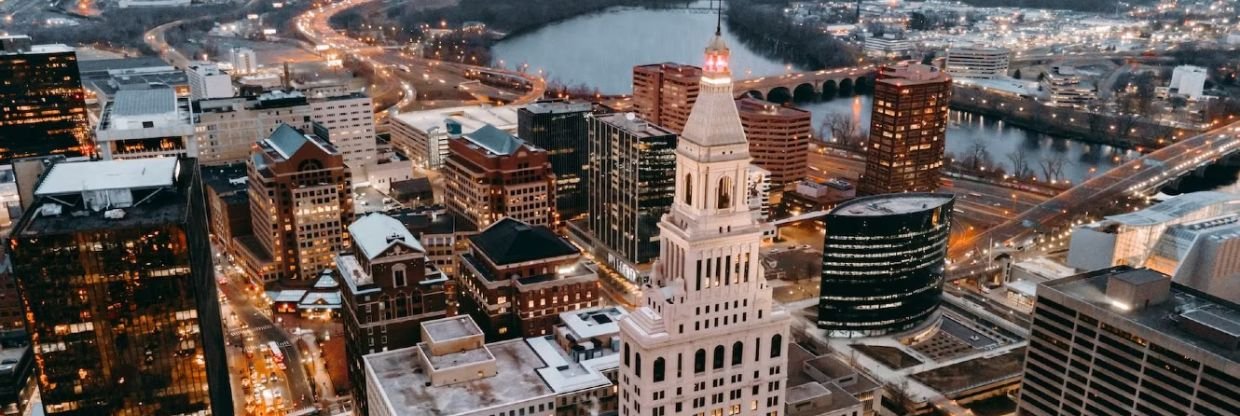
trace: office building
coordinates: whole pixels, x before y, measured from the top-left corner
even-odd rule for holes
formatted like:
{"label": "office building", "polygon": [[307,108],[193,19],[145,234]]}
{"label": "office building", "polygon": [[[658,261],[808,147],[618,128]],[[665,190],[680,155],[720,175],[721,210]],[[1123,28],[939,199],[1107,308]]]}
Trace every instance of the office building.
{"label": "office building", "polygon": [[1087,105],[1095,99],[1097,94],[1096,86],[1082,79],[1074,67],[1057,65],[1052,67],[1050,71],[1044,73],[1041,82],[1041,87],[1048,91],[1050,95],[1050,100],[1053,105],[1060,107],[1082,107]]}
{"label": "office building", "polygon": [[[589,116],[590,211],[589,223],[595,240],[613,268],[620,271],[637,270],[637,265],[648,263],[659,255],[659,221],[670,209],[674,198],[677,136],[671,131],[642,120],[632,113]],[[641,281],[633,275],[630,280]]]}
{"label": "office building", "polygon": [[535,225],[555,226],[558,221],[555,209],[555,176],[551,168],[547,152],[492,126],[484,126],[475,131],[450,140],[450,151],[445,169],[446,201],[449,209],[461,215],[479,228],[484,228],[502,218],[510,217]]}
{"label": "office building", "polygon": [[34,194],[33,207],[14,228],[9,241],[14,271],[23,294],[43,406],[47,414],[205,414],[228,415],[234,413],[211,250],[207,237],[207,220],[197,165],[193,159],[154,158],[150,159],[55,163],[44,175]]}
{"label": "office building", "polygon": [[215,98],[225,98],[235,96],[230,75],[222,70],[215,64],[197,63],[189,66],[186,71],[190,88],[190,98],[194,101]]}
{"label": "office building", "polygon": [[1004,48],[996,48],[965,46],[948,47],[946,54],[944,70],[954,78],[965,79],[999,79],[1006,78],[1009,65],[1009,59],[1010,51]]}
{"label": "office building", "polygon": [[66,45],[33,45],[28,36],[0,36],[0,79],[8,81],[0,85],[0,163],[7,163],[16,158],[57,154],[72,157],[92,154],[88,116],[75,51]]}
{"label": "office building", "polygon": [[871,337],[912,330],[934,316],[940,303],[954,197],[950,194],[903,193],[859,198],[837,205],[824,219],[826,229],[823,252],[823,264],[817,325],[832,337]]}
{"label": "office building", "polygon": [[461,254],[457,298],[460,312],[471,314],[486,333],[488,339],[498,340],[549,335],[557,320],[557,313],[593,307],[601,305],[599,282],[596,273],[584,265],[583,258],[577,248],[545,226],[534,226],[508,217],[468,238],[468,252]]}
{"label": "office building", "polygon": [[1172,76],[1168,88],[1168,94],[1186,97],[1191,100],[1197,100],[1203,98],[1203,91],[1205,83],[1209,78],[1207,69],[1202,67],[1187,65],[1180,65],[1173,69]]}
{"label": "office building", "polygon": [[257,57],[255,51],[249,48],[232,48],[230,51],[230,60],[234,73],[238,75],[247,75],[256,73],[258,69]]}
{"label": "office building", "polygon": [[747,97],[735,100],[749,144],[753,163],[769,172],[771,185],[778,191],[782,191],[788,185],[805,178],[808,173],[808,162],[809,144],[813,131],[810,112],[793,107],[780,105],[752,98]]}
{"label": "office building", "polygon": [[350,245],[345,225],[353,219],[351,176],[338,150],[324,139],[298,130],[287,125],[281,125],[266,139],[259,143],[248,165],[249,198],[251,203],[251,222],[254,235],[249,238],[242,237],[238,249],[251,276],[268,283],[278,279],[285,286],[307,286],[312,284],[321,271],[334,266],[335,253]]}
{"label": "office building", "polygon": [[355,181],[361,181],[367,179],[367,167],[378,163],[376,147],[373,105],[370,97],[360,92],[354,92],[343,95],[329,96],[309,101],[312,119],[318,126],[313,128],[316,134],[327,140],[339,150]]}
{"label": "office building", "polygon": [[210,234],[213,242],[230,255],[238,256],[233,243],[235,238],[243,236],[252,236],[250,202],[249,198],[248,169],[246,163],[235,163],[230,165],[204,166],[200,168],[203,180]]}
{"label": "office building", "polygon": [[415,346],[419,341],[420,323],[455,315],[452,282],[427,259],[427,250],[399,220],[382,214],[371,214],[359,218],[347,227],[354,247],[346,254],[338,254],[335,259],[335,268],[343,300],[342,316],[349,375],[361,414],[366,414],[365,394],[366,388],[362,357],[367,354]]}
{"label": "office building", "polygon": [[556,176],[556,210],[565,220],[573,218],[586,212],[588,208],[587,188],[588,144],[588,137],[586,116],[592,112],[592,104],[588,102],[539,102],[518,109],[518,132],[517,136],[534,146],[547,150],[552,169]]}
{"label": "office building", "polygon": [[1039,286],[1019,398],[1019,413],[1032,416],[1089,414],[1150,415],[1231,415],[1240,407],[1240,382],[1237,349],[1240,344],[1240,309],[1236,304],[1194,287],[1172,283],[1170,277],[1152,270],[1120,266],[1048,282]]}
{"label": "office building", "polygon": [[422,342],[413,347],[364,356],[367,381],[367,400],[371,403],[369,415],[383,416],[431,414],[449,416],[487,416],[517,414],[531,416],[615,414],[617,398],[615,387],[619,360],[615,322],[625,316],[624,310],[613,307],[603,307],[561,313],[554,334],[484,344],[484,333],[470,316],[460,316],[422,323]]}
{"label": "office building", "polygon": [[643,285],[635,310],[620,322],[621,363],[620,370],[620,416],[706,414],[777,415],[783,413],[788,372],[789,313],[775,304],[760,264],[759,249],[763,232],[744,199],[751,156],[734,100],[727,47],[718,30],[705,51],[706,65],[699,83],[699,94],[676,146],[676,194],[672,209],[659,223],[661,247],[649,284]]}
{"label": "office building", "polygon": [[394,210],[389,210],[383,213],[400,221],[419,241],[425,249],[428,262],[451,277],[457,275],[459,255],[467,251],[466,238],[477,233],[478,229],[460,216],[452,213],[441,205],[433,205],[414,208],[405,208]]}
{"label": "office building", "polygon": [[858,184],[858,195],[872,195],[903,192],[932,192],[938,189],[940,182],[940,172],[944,163],[947,121],[951,91],[951,77],[934,66],[909,63],[881,68],[876,79],[865,170]]}
{"label": "office building", "polygon": [[448,140],[479,129],[488,125],[510,134],[516,134],[519,126],[517,108],[513,107],[466,106],[395,114],[390,118],[391,142],[393,148],[410,159],[415,167],[433,169],[441,168],[445,163],[449,152]]}
{"label": "office building", "polygon": [[1134,267],[1144,267],[1152,252],[1169,227],[1180,224],[1208,219],[1231,213],[1240,213],[1240,195],[1214,191],[1204,191],[1178,195],[1139,211],[1109,216],[1101,220],[1074,228],[1070,237],[1067,265],[1081,271],[1092,271],[1122,265]]}
{"label": "office building", "polygon": [[699,92],[699,81],[702,75],[701,67],[671,63],[661,63],[637,66],[633,68],[633,103],[635,110],[641,118],[679,134],[683,129]]}
{"label": "office building", "polygon": [[38,387],[32,375],[34,371],[33,352],[29,345],[25,345],[25,339],[19,343],[5,340],[4,345],[0,346],[0,412],[7,416],[16,416],[35,413],[32,407],[33,399]]}
{"label": "office building", "polygon": [[914,48],[913,42],[909,40],[901,33],[892,32],[883,34],[878,36],[867,36],[864,40],[863,51],[867,56],[888,59],[897,58],[907,56],[911,53]]}
{"label": "office building", "polygon": [[95,135],[98,155],[104,159],[126,159],[171,156],[183,156],[196,157],[198,153],[198,144],[194,137],[195,133],[189,99],[177,97],[174,89],[163,86],[152,86],[143,88],[125,89],[117,92],[115,98],[104,107]]}
{"label": "office building", "polygon": [[1170,276],[1174,282],[1201,289],[1227,301],[1240,303],[1240,258],[1240,214],[1230,214],[1222,216],[1170,226],[1155,245],[1145,266]]}

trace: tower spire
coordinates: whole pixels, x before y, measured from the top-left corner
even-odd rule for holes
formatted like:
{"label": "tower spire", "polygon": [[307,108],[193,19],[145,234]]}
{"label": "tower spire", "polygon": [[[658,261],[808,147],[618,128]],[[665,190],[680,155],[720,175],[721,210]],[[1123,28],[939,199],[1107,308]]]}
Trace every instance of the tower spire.
{"label": "tower spire", "polygon": [[717,36],[721,36],[721,28],[722,12],[721,12],[723,0],[719,0],[716,6],[717,12],[717,23],[715,35]]}

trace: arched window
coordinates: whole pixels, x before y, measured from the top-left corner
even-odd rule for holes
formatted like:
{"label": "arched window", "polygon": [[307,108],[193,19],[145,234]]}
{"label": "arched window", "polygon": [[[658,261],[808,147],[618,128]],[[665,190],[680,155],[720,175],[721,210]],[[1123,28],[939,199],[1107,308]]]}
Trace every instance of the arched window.
{"label": "arched window", "polygon": [[642,359],[640,353],[635,353],[635,360],[634,373],[636,377],[640,378],[642,370]]}
{"label": "arched window", "polygon": [[630,350],[629,345],[628,343],[624,343],[623,348],[624,359],[623,360],[625,368],[630,366]]}
{"label": "arched window", "polygon": [[665,377],[665,358],[659,357],[654,361],[653,368],[653,378],[654,382],[660,382],[664,381]]}
{"label": "arched window", "polygon": [[771,344],[772,342],[770,357],[772,358],[776,358],[781,356],[782,342],[782,337],[780,334],[776,334],[772,337]]}
{"label": "arched window", "polygon": [[725,349],[721,344],[715,347],[713,355],[713,369],[719,369],[723,368],[725,361]]}
{"label": "arched window", "polygon": [[705,371],[706,367],[706,353],[704,349],[700,349],[696,351],[694,360],[694,369],[695,373],[700,373]]}
{"label": "arched window", "polygon": [[727,176],[720,179],[719,183],[717,203],[717,208],[722,209],[731,208],[733,185],[731,178]]}
{"label": "arched window", "polygon": [[743,356],[743,345],[741,341],[736,341],[732,347],[732,358],[731,363],[733,366],[742,364]]}
{"label": "arched window", "polygon": [[684,181],[685,191],[685,201],[684,201],[686,205],[692,205],[693,188],[692,175],[686,172]]}

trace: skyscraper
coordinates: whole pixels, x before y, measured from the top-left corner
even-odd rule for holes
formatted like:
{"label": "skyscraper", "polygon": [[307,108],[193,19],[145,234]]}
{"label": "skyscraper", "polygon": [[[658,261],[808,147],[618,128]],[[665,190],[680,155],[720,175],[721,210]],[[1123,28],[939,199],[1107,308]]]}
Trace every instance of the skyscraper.
{"label": "skyscraper", "polygon": [[552,169],[556,176],[556,209],[562,218],[568,220],[587,211],[587,180],[586,167],[588,163],[588,147],[586,115],[591,113],[592,105],[587,102],[540,102],[518,109],[518,137],[547,151]]}
{"label": "skyscraper", "polygon": [[90,130],[75,50],[65,45],[32,45],[28,36],[0,36],[0,80],[5,80],[0,86],[0,163],[7,163],[15,158],[56,154],[78,156],[90,154]]}
{"label": "skyscraper", "polygon": [[277,279],[294,286],[312,285],[321,271],[334,265],[334,256],[341,249],[350,246],[345,226],[354,217],[351,193],[351,176],[339,151],[324,139],[282,124],[268,138],[258,143],[249,163],[248,177],[252,227],[257,244],[243,244],[242,257],[250,271],[268,282]]}
{"label": "skyscraper", "polygon": [[33,205],[14,228],[11,239],[13,269],[24,298],[26,321],[35,353],[43,406],[48,414],[99,415],[103,414],[232,415],[233,408],[211,252],[207,238],[206,209],[195,159],[156,158],[148,159],[56,163],[46,172],[34,194]]}
{"label": "skyscraper", "polygon": [[863,195],[903,192],[932,192],[938,189],[945,148],[945,136],[951,91],[951,77],[933,66],[910,63],[902,63],[881,68],[876,79],[865,170],[860,179],[858,194]]}
{"label": "skyscraper", "polygon": [[702,69],[696,66],[671,63],[661,63],[637,66],[633,68],[633,96],[635,111],[644,119],[677,133],[682,131],[699,93],[699,80],[702,76]]}
{"label": "skyscraper", "polygon": [[877,336],[912,329],[924,322],[938,310],[943,283],[945,260],[954,197],[949,194],[902,193],[858,198],[838,205],[825,218],[826,225],[818,322],[818,326],[834,337],[860,337]]}
{"label": "skyscraper", "polygon": [[735,104],[728,62],[730,53],[718,30],[706,49],[706,64],[698,86],[700,92],[677,145],[675,202],[660,224],[661,251],[649,284],[644,285],[635,311],[621,321],[620,415],[744,414],[749,415],[780,415],[784,400],[790,314],[775,305],[760,264],[759,249],[763,231],[748,209],[746,184],[750,160],[749,149]]}
{"label": "skyscraper", "polygon": [[670,131],[637,118],[633,113],[590,116],[590,227],[597,242],[616,255],[616,259],[630,264],[613,266],[622,273],[638,264],[646,263],[657,257],[659,252],[658,222],[670,210],[675,192],[675,165],[677,136]]}
{"label": "skyscraper", "polygon": [[781,191],[788,185],[806,178],[808,171],[809,142],[812,136],[811,112],[794,107],[780,105],[748,97],[737,99],[736,103],[750,146],[750,152],[754,159],[754,164],[770,172],[769,179],[774,188]]}

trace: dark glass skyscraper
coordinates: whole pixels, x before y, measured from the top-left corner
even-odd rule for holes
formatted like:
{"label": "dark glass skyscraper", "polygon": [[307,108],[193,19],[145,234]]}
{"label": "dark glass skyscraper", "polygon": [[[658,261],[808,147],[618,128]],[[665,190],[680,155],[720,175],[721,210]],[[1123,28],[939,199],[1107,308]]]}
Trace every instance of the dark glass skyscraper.
{"label": "dark glass skyscraper", "polygon": [[940,301],[954,195],[948,194],[920,193],[901,193],[859,198],[840,204],[825,217],[826,231],[824,246],[818,325],[833,337],[860,337],[877,336],[912,329],[934,314]]}
{"label": "dark glass skyscraper", "polygon": [[35,354],[38,383],[46,413],[54,415],[233,415],[233,406],[208,235],[202,186],[195,159],[160,158],[55,164],[44,175],[34,194],[34,203],[15,226],[10,241],[13,270],[24,300],[26,321]]}
{"label": "dark glass skyscraper", "polygon": [[675,193],[675,154],[677,135],[671,131],[637,118],[633,113],[593,116],[589,118],[590,134],[590,226],[599,243],[631,265],[646,263],[659,255],[658,224],[661,218],[671,207]]}
{"label": "dark glass skyscraper", "polygon": [[0,163],[8,163],[15,158],[56,154],[79,156],[90,153],[89,126],[75,50],[65,45],[31,45],[30,37],[22,36],[0,37]]}
{"label": "dark glass skyscraper", "polygon": [[586,102],[571,102],[550,101],[537,103],[521,108],[518,112],[518,137],[537,147],[544,149],[548,152],[552,170],[556,176],[556,210],[564,221],[586,212],[587,208],[586,174],[585,170],[588,162],[587,147],[587,129],[585,115],[591,113],[592,105]]}

